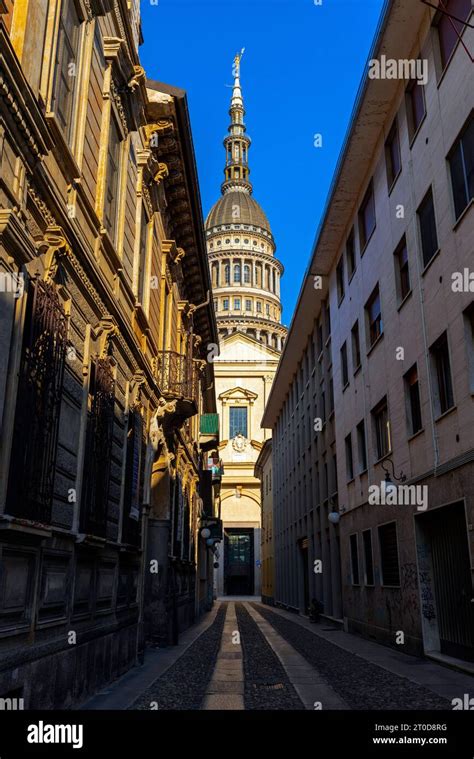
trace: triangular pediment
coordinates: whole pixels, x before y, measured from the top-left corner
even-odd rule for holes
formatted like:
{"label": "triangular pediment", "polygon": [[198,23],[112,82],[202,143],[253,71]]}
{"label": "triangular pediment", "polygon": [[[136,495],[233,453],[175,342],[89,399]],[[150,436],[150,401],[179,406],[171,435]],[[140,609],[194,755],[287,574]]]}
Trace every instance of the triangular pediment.
{"label": "triangular pediment", "polygon": [[258,396],[257,394],[247,389],[238,386],[222,393],[218,396],[219,400],[244,400],[251,401],[255,400]]}
{"label": "triangular pediment", "polygon": [[237,332],[220,338],[220,351],[219,356],[215,358],[215,363],[237,361],[254,362],[271,361],[278,362],[280,357],[280,352],[269,346],[243,333]]}

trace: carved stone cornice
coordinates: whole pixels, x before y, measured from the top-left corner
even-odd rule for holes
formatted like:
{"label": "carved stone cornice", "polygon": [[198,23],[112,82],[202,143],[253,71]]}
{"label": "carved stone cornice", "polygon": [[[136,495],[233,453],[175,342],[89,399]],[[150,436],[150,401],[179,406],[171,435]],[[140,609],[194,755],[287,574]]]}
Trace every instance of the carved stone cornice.
{"label": "carved stone cornice", "polygon": [[0,240],[8,255],[11,263],[15,262],[18,267],[27,263],[35,258],[36,252],[35,246],[18,216],[12,209],[0,209]]}
{"label": "carved stone cornice", "polygon": [[45,281],[53,281],[61,264],[61,259],[70,255],[71,248],[66,239],[63,229],[58,225],[54,224],[49,226],[46,230],[43,241],[38,244],[38,255],[44,255],[44,272],[43,277]]}

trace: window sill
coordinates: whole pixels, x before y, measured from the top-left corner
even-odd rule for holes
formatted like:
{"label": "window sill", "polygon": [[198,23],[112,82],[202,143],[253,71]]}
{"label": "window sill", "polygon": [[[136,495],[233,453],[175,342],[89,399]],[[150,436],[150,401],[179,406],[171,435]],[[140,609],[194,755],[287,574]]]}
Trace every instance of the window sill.
{"label": "window sill", "polygon": [[401,167],[396,175],[393,179],[391,184],[388,187],[388,197],[390,197],[393,191],[402,172],[402,167]]}
{"label": "window sill", "polygon": [[361,371],[362,365],[360,362],[354,369],[353,372],[353,377],[355,378],[359,373]]}
{"label": "window sill", "polygon": [[390,450],[388,452],[379,458],[374,462],[374,467],[380,465],[387,459],[393,456],[393,452],[394,451]]}
{"label": "window sill", "polygon": [[375,223],[374,227],[371,232],[365,243],[365,244],[361,247],[360,254],[361,259],[365,253],[368,246],[375,232],[376,228],[376,224]]}
{"label": "window sill", "polygon": [[348,380],[347,383],[343,386],[342,393],[344,394],[347,389],[350,385],[350,383]]}
{"label": "window sill", "polygon": [[340,308],[340,307],[343,302],[345,298],[345,292],[338,300],[338,308]]}
{"label": "window sill", "polygon": [[348,276],[348,285],[350,285],[355,275],[356,271],[356,267],[355,267],[350,276],[349,278]]}
{"label": "window sill", "polygon": [[348,479],[346,483],[347,488],[348,487],[352,485],[355,485],[355,477],[351,477],[353,478]]}
{"label": "window sill", "polygon": [[457,410],[457,405],[455,404],[434,419],[435,423],[437,423],[441,421],[446,417],[453,413],[453,412]]}
{"label": "window sill", "polygon": [[365,469],[361,470],[358,474],[359,478],[361,478],[368,475],[368,468],[366,467]]}
{"label": "window sill", "polygon": [[424,124],[427,117],[426,107],[426,103],[425,106],[425,112],[423,117],[421,121],[413,135],[410,139],[409,146],[410,150],[411,150]]}
{"label": "window sill", "polygon": [[54,112],[49,111],[45,113],[45,118],[54,139],[54,145],[53,152],[58,152],[61,165],[65,168],[65,175],[70,183],[81,178],[82,173],[76,161],[60,127]]}
{"label": "window sill", "polygon": [[425,432],[424,428],[422,427],[421,429],[416,432],[411,434],[407,439],[408,444],[409,443],[413,441]]}
{"label": "window sill", "polygon": [[412,294],[412,289],[410,289],[400,302],[397,307],[397,311],[400,312],[403,307],[407,301],[408,301]]}
{"label": "window sill", "polygon": [[421,276],[424,277],[426,273],[437,258],[441,252],[441,248],[438,248],[429,261],[425,266],[421,273]]}
{"label": "window sill", "polygon": [[382,340],[384,336],[384,332],[382,332],[371,346],[367,352],[367,357],[371,356],[370,355],[376,347]]}
{"label": "window sill", "polygon": [[456,232],[468,213],[474,206],[474,198],[472,198],[468,203],[464,210],[461,212],[460,216],[456,219],[455,223],[452,228],[453,231]]}

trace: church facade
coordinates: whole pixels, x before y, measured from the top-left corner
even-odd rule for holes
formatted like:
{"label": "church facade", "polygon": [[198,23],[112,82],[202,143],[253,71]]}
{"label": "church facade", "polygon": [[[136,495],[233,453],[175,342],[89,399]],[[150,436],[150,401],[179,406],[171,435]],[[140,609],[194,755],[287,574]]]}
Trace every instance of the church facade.
{"label": "church facade", "polygon": [[240,81],[240,54],[234,60],[234,84],[230,110],[231,123],[224,144],[226,153],[225,178],[221,188],[222,195],[210,211],[206,223],[206,236],[220,343],[220,354],[214,361],[216,392],[220,423],[220,454],[224,471],[221,492],[221,516],[224,528],[224,538],[216,572],[216,591],[218,596],[261,595],[261,510],[260,481],[255,475],[255,464],[269,432],[261,429],[261,420],[287,331],[281,322],[280,281],[284,268],[275,256],[276,247],[269,222],[261,207],[253,197],[253,189],[250,179],[249,156],[250,141],[244,122],[245,112]]}

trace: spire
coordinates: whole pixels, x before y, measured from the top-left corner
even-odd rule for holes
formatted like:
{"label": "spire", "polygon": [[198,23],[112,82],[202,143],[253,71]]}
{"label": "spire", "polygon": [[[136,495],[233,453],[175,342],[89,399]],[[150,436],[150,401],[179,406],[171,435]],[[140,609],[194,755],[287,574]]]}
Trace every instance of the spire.
{"label": "spire", "polygon": [[222,186],[222,194],[232,191],[240,191],[251,194],[253,190],[252,185],[249,179],[250,170],[248,166],[248,153],[251,141],[246,132],[244,121],[245,112],[240,81],[240,73],[241,61],[245,48],[234,57],[233,71],[234,83],[229,114],[232,119],[228,130],[229,134],[224,138],[224,145],[226,152],[225,180]]}

